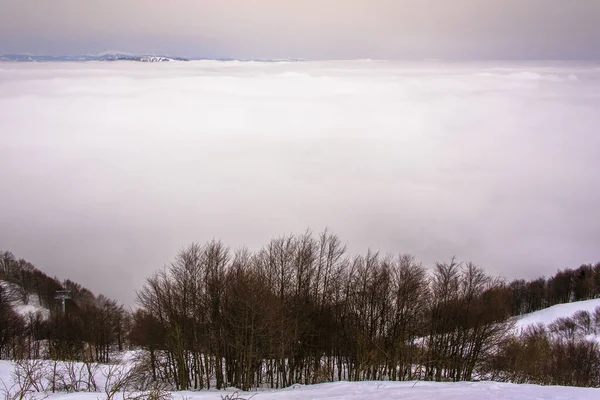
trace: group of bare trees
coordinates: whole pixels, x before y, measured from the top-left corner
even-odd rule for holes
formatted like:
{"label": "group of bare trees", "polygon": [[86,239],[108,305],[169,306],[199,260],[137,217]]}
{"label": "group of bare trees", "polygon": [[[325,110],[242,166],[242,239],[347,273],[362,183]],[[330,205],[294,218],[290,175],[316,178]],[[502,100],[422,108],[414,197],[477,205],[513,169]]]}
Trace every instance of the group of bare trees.
{"label": "group of bare trees", "polygon": [[[317,235],[306,233],[275,238],[256,252],[244,248],[232,250],[219,241],[191,245],[181,250],[172,263],[155,273],[137,294],[139,308],[131,314],[115,301],[95,294],[75,282],[48,277],[32,265],[4,251],[0,257],[0,358],[44,358],[104,363],[111,361],[112,351],[141,347],[139,368],[149,385],[159,383],[178,389],[284,387],[297,383],[313,383],[340,380],[468,380],[481,378],[540,383],[600,385],[600,377],[591,372],[565,375],[564,366],[593,372],[600,353],[596,344],[585,341],[585,335],[571,334],[574,329],[600,329],[600,315],[579,315],[576,320],[562,320],[542,331],[516,336],[511,333],[511,317],[563,302],[600,297],[600,263],[562,271],[548,279],[504,281],[487,275],[478,265],[452,259],[427,269],[409,255],[382,255],[373,251],[351,257],[338,236],[326,231]],[[50,311],[48,315],[18,316],[10,306],[16,302],[25,304],[34,299]],[[54,292],[66,289],[71,293],[66,315],[61,312]],[[537,367],[549,356],[543,370]],[[587,360],[575,368],[577,360]]]}
{"label": "group of bare trees", "polygon": [[180,252],[173,263],[150,278],[138,294],[140,308],[133,317],[132,341],[148,350],[150,368],[155,379],[164,379],[178,389],[209,388],[213,381],[217,388],[232,386],[247,388],[259,386],[284,387],[297,382],[306,383],[339,380],[387,379],[402,380],[419,378],[441,380],[471,380],[477,366],[503,338],[507,329],[509,287],[500,281],[487,276],[481,268],[469,263],[438,263],[430,273],[410,255],[382,256],[373,252],[350,258],[337,236],[324,232],[317,236],[308,233],[277,238],[254,254],[245,249],[232,251],[221,242],[213,241],[203,245],[193,244]]}
{"label": "group of bare trees", "polygon": [[[111,350],[122,350],[127,338],[130,314],[118,303],[101,295],[96,297],[92,292],[78,284],[69,280],[62,282],[45,274],[23,259],[17,259],[11,252],[0,252],[0,359],[45,358],[68,360],[88,360],[100,362],[108,362]],[[36,305],[47,311],[20,315],[14,311],[14,304],[28,305],[35,300]],[[63,314],[59,303],[55,298],[56,290],[70,290],[72,298],[68,302],[67,313]]]}
{"label": "group of bare trees", "polygon": [[593,387],[600,387],[600,351],[596,340],[564,336],[565,332],[556,332],[557,327],[553,323],[549,328],[542,325],[529,326],[522,334],[510,336],[486,362],[482,369],[487,372],[488,379],[516,383],[531,383],[547,385],[559,385]]}
{"label": "group of bare trees", "polygon": [[13,295],[9,289],[5,286],[0,284],[0,358],[5,358],[9,357],[15,352],[18,342],[16,339],[20,337],[25,327],[24,321],[15,313],[12,307]]}

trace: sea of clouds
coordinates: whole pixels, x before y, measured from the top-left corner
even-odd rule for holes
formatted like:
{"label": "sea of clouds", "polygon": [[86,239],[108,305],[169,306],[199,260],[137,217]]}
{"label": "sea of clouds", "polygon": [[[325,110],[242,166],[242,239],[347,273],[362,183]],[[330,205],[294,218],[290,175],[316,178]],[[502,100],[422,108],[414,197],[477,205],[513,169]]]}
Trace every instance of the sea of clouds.
{"label": "sea of clouds", "polygon": [[478,263],[491,272],[508,277],[532,277],[600,259],[600,63],[490,63],[392,62],[363,60],[357,61],[278,63],[199,61],[151,64],[129,63],[0,63],[0,247],[32,261],[48,273],[79,280],[93,288],[129,303],[144,277],[171,260],[178,249],[192,242],[220,238],[234,247],[244,244],[254,250],[275,235],[328,227],[339,235],[353,253],[376,249],[386,252],[410,252],[427,265],[455,256]]}

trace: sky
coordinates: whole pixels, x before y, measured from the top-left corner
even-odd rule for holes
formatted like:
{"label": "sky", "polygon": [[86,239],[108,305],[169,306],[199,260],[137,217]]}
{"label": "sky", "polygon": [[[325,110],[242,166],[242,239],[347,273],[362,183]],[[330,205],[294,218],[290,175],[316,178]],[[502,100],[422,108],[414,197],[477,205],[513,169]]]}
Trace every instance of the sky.
{"label": "sky", "polygon": [[303,58],[315,60],[338,59],[421,59],[426,58],[449,59],[600,59],[600,2],[596,0],[256,0],[88,0],[0,0],[0,53],[24,53],[59,55],[96,53],[108,50],[195,57],[272,58]]}
{"label": "sky", "polygon": [[0,63],[0,248],[30,261],[48,274],[70,279],[131,305],[145,278],[171,261],[181,247],[218,238],[233,249],[244,245],[256,250],[278,235],[329,228],[347,244],[350,256],[371,249],[387,253],[411,253],[427,267],[454,257],[475,262],[491,274],[511,279],[550,276],[560,269],[599,261],[600,221],[600,64],[576,62],[511,62],[463,63],[362,61],[255,63],[206,61],[148,64],[128,62],[104,63]]}

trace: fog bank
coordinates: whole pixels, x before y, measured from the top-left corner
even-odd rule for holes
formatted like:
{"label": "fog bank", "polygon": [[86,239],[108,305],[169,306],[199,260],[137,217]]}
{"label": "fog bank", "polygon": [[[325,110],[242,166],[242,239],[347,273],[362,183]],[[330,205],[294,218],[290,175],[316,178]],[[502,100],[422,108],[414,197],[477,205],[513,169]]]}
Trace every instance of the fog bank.
{"label": "fog bank", "polygon": [[327,227],[340,235],[352,254],[371,248],[387,252],[409,252],[428,265],[454,256],[474,261],[490,272],[512,278],[554,274],[556,269],[599,260],[600,228],[600,65],[567,63],[472,64],[404,63],[369,61],[281,63],[199,62],[146,65],[137,63],[0,64],[0,247],[31,261],[47,273],[74,280],[129,304],[145,277],[171,259],[179,248],[191,242],[220,238],[233,247],[245,244],[254,250],[280,234]]}

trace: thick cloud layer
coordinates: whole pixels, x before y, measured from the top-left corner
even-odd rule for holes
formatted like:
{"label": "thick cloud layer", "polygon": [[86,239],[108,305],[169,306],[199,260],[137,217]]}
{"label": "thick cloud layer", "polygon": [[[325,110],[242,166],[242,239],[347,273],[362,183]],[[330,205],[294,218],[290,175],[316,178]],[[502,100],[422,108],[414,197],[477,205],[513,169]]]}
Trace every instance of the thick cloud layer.
{"label": "thick cloud layer", "polygon": [[588,64],[441,64],[354,61],[350,62],[263,63],[176,62],[154,65],[132,63],[0,64],[0,249],[10,250],[53,274],[81,281],[92,289],[131,303],[133,292],[150,273],[170,260],[179,248],[192,242],[221,238],[230,245],[257,248],[274,235],[328,227],[341,236],[353,253],[371,248],[387,252],[411,252],[427,264],[454,256],[475,261],[491,272],[510,277],[531,277],[599,260],[600,228],[600,67]]}
{"label": "thick cloud layer", "polygon": [[115,49],[134,52],[167,53],[172,55],[247,58],[271,58],[346,59],[350,58],[405,59],[439,58],[456,59],[600,59],[600,1],[596,0],[254,0],[85,0],[0,0],[0,52],[27,52],[47,54],[86,53]]}

